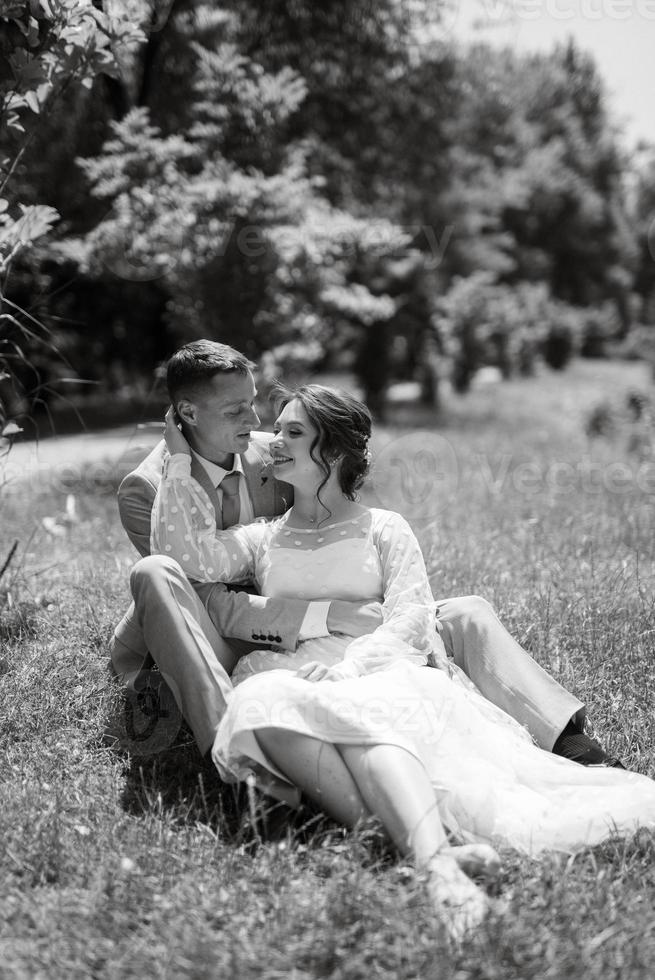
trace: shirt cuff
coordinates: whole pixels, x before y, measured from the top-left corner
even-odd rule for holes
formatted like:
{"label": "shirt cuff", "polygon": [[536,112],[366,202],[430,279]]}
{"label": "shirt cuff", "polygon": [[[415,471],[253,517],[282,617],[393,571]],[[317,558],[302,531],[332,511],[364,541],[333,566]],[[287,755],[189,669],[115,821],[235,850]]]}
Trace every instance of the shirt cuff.
{"label": "shirt cuff", "polygon": [[301,625],[298,636],[299,641],[326,636],[329,635],[327,620],[330,605],[330,601],[313,601],[309,603],[307,611]]}
{"label": "shirt cuff", "polygon": [[169,477],[173,478],[178,477],[190,477],[191,471],[191,456],[187,453],[180,452],[169,456],[165,462],[163,474],[164,478]]}

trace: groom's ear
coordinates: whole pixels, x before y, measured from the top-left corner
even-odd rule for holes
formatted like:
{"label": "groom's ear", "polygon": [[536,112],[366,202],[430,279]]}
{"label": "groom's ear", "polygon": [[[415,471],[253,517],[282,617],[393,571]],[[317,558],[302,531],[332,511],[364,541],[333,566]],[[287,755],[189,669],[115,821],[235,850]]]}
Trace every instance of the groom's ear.
{"label": "groom's ear", "polygon": [[175,406],[179,418],[182,423],[195,427],[197,424],[197,409],[195,404],[186,399],[181,399]]}

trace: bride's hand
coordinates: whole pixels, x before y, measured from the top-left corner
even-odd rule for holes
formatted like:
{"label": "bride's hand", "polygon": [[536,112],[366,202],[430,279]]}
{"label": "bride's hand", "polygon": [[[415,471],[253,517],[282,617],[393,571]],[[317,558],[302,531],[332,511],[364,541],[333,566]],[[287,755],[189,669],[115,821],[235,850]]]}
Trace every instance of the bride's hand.
{"label": "bride's hand", "polygon": [[183,453],[190,455],[191,453],[190,447],[186,439],[178,427],[176,420],[176,414],[174,409],[171,405],[168,410],[165,417],[165,430],[164,437],[169,453],[172,455]]}
{"label": "bride's hand", "polygon": [[311,662],[300,667],[296,672],[296,676],[312,682],[323,680],[337,680],[337,678],[330,676],[330,668],[326,665],[319,662]]}

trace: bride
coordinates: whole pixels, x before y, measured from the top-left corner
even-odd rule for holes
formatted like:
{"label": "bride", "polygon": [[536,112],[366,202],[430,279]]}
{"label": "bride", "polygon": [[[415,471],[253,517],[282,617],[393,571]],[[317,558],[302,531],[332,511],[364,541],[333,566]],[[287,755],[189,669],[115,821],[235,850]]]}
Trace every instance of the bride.
{"label": "bride", "polygon": [[259,650],[242,657],[233,674],[234,688],[211,752],[220,775],[227,781],[254,779],[265,790],[293,804],[302,792],[339,822],[351,827],[363,816],[376,815],[399,850],[425,870],[434,908],[453,937],[460,938],[486,915],[488,898],[469,876],[494,876],[500,864],[492,845],[503,844],[532,855],[549,848],[569,852],[642,827],[655,828],[655,783],[644,776],[611,768],[588,768],[537,748],[521,725],[482,697],[467,678],[448,663],[434,625],[434,604],[420,548],[407,522],[397,513],[360,505],[356,494],[367,472],[371,419],[365,405],[348,395],[319,385],[305,385],[283,396],[271,446],[276,476],[294,487],[294,506],[278,519],[217,531],[209,497],[190,475],[190,449],[169,411],[165,438],[170,452],[152,513],[152,551],[176,558],[190,578],[202,581],[255,582],[263,595],[383,601],[383,625],[365,637],[330,636],[301,642],[295,651]]}

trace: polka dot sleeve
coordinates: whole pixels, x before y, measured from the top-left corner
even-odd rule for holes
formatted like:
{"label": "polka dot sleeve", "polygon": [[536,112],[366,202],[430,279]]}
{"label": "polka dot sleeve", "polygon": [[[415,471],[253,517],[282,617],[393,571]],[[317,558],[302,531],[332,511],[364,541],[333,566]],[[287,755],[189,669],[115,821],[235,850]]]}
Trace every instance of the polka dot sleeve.
{"label": "polka dot sleeve", "polygon": [[384,599],[382,607],[383,622],[373,633],[353,640],[348,646],[342,663],[330,669],[330,673],[340,678],[350,678],[384,669],[397,660],[402,659],[419,664],[427,664],[429,654],[433,662],[446,663],[446,651],[436,629],[435,603],[432,595],[423,557],[417,540],[406,520],[396,512],[376,510],[371,534],[382,566]]}
{"label": "polka dot sleeve", "polygon": [[190,474],[190,455],[181,453],[169,457],[164,464],[161,482],[154,501],[151,518],[151,553],[167,555],[176,560],[191,580],[206,582],[246,582],[254,579],[257,556],[269,533],[270,524],[258,522],[221,531],[217,530],[215,513],[208,496],[199,483]]}

